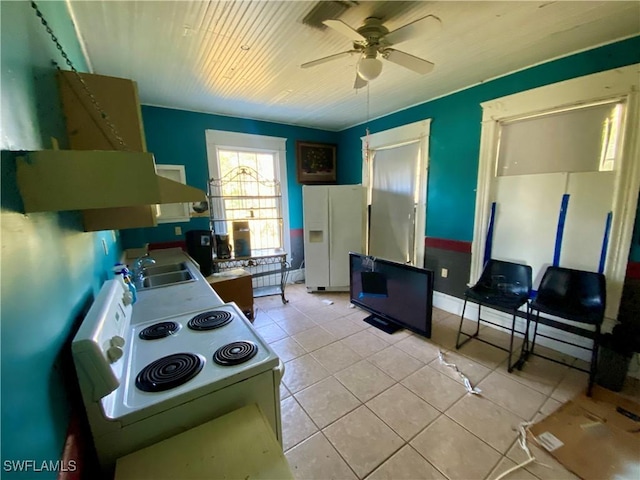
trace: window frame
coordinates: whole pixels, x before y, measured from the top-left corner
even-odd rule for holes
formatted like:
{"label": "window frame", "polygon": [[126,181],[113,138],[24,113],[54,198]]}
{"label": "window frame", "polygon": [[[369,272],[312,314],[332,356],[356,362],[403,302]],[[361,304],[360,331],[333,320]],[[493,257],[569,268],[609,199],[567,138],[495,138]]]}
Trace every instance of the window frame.
{"label": "window frame", "polygon": [[281,209],[283,225],[282,249],[289,255],[291,255],[289,208],[289,201],[287,179],[286,138],[216,130],[205,130],[208,171],[208,180],[221,177],[219,167],[218,150],[253,151],[258,152],[273,153],[275,157],[274,172],[277,180],[280,184],[281,198]]}
{"label": "window frame", "polygon": [[500,122],[562,108],[568,109],[578,105],[621,98],[626,100],[626,112],[621,127],[620,137],[622,148],[619,154],[620,163],[616,170],[617,177],[614,195],[614,213],[605,274],[607,278],[607,318],[615,318],[620,302],[634,227],[640,179],[639,97],[636,89],[639,64],[616,69],[576,78],[499,98],[480,104],[483,110],[480,151],[470,275],[470,284],[474,284],[482,273],[487,230],[489,222],[492,186],[496,168]]}
{"label": "window frame", "polygon": [[[162,211],[163,204],[156,204],[156,221],[158,224],[171,223],[186,223],[190,222],[191,215],[190,214],[190,207],[189,203],[176,203],[171,205],[181,205],[182,211],[182,215],[172,216],[163,216]],[[162,164],[156,164],[156,174],[162,176],[171,180],[186,184],[186,171],[184,165]],[[168,177],[162,174],[162,170],[178,172],[179,179]]]}

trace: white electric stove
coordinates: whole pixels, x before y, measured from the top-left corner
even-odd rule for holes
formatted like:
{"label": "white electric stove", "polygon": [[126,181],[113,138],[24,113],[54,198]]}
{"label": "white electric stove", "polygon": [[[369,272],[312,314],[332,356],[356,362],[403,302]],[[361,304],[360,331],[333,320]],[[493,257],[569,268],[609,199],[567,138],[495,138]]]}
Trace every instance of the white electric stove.
{"label": "white electric stove", "polygon": [[72,342],[72,349],[82,395],[100,463],[104,467],[111,467],[119,457],[187,430],[245,405],[258,404],[281,442],[281,431],[279,387],[284,368],[278,357],[256,332],[235,304],[229,303],[208,309],[156,320],[142,324],[131,325],[132,306],[126,304],[125,292],[120,281],[112,280],[105,283]]}

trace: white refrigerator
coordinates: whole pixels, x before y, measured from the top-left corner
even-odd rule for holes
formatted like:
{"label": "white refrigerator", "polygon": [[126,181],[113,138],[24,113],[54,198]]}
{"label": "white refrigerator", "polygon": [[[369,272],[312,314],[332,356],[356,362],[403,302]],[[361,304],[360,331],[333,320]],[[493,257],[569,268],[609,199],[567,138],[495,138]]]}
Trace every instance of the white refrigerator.
{"label": "white refrigerator", "polygon": [[366,234],[366,189],[360,185],[312,186],[304,185],[303,190],[305,280],[307,291],[349,291],[349,262],[348,255],[350,251],[364,253]]}

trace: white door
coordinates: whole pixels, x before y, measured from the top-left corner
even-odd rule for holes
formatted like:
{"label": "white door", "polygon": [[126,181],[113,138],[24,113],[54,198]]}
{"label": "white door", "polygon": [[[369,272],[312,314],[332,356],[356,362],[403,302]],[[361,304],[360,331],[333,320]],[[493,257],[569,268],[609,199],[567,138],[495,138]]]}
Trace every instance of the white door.
{"label": "white door", "polygon": [[346,185],[342,186],[327,186],[328,191],[329,225],[329,285],[333,287],[349,287],[350,282],[349,273],[349,252],[362,253],[365,225],[364,221],[366,217],[365,194],[364,187],[357,185]]}
{"label": "white door", "polygon": [[330,281],[329,270],[329,203],[329,191],[327,186],[308,186],[303,186],[304,240],[305,264],[305,282],[308,288],[328,286]]}

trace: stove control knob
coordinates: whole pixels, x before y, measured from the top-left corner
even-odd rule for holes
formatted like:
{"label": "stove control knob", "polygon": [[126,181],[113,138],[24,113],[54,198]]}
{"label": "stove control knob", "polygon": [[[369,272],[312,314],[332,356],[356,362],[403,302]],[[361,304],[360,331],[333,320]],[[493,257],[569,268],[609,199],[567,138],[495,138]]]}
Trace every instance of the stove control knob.
{"label": "stove control knob", "polygon": [[133,302],[133,297],[131,292],[127,291],[128,292],[123,293],[122,301],[125,306],[131,305]]}
{"label": "stove control knob", "polygon": [[113,347],[123,347],[125,343],[125,341],[123,337],[116,335],[112,337],[110,341],[110,345]]}
{"label": "stove control knob", "polygon": [[114,363],[118,360],[123,356],[123,352],[122,348],[115,346],[113,346],[107,349],[107,355],[112,364]]}

